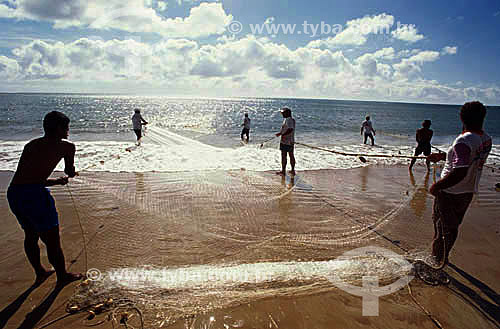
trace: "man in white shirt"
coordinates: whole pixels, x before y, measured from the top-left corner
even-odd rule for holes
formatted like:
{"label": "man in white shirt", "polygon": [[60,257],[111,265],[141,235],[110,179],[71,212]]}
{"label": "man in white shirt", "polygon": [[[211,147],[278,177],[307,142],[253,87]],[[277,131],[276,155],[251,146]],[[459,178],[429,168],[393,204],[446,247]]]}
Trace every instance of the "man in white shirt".
{"label": "man in white shirt", "polygon": [[248,113],[245,113],[245,116],[243,124],[240,126],[244,126],[243,127],[241,134],[241,140],[244,141],[244,135],[246,135],[246,143],[250,142],[249,141],[250,122],[251,121],[248,116]]}
{"label": "man in white shirt", "polygon": [[460,118],[463,124],[463,131],[455,140],[447,153],[434,153],[428,156],[428,160],[435,162],[442,160],[446,161],[440,180],[432,185],[429,191],[435,196],[433,218],[435,234],[432,246],[432,265],[439,264],[443,266],[448,263],[448,257],[458,235],[458,229],[474,195],[478,190],[478,186],[483,166],[492,148],[492,139],[483,130],[483,124],[486,113],[486,109],[482,103],[476,101],[463,104],[460,111]]}
{"label": "man in white shirt", "polygon": [[294,147],[295,123],[295,119],[291,115],[291,110],[288,108],[281,109],[281,113],[284,119],[280,132],[276,133],[277,137],[281,136],[280,145],[282,165],[282,170],[276,173],[283,176],[287,175],[286,174],[287,158],[287,152],[290,158],[291,169],[290,174],[295,176],[295,166]]}
{"label": "man in white shirt", "polygon": [[366,144],[368,137],[371,139],[371,143],[373,147],[374,143],[374,135],[376,135],[375,131],[372,126],[372,122],[370,120],[370,116],[366,116],[365,121],[363,121],[361,128],[361,135],[365,134],[364,135],[364,144]]}
{"label": "man in white shirt", "polygon": [[135,112],[132,118],[133,129],[137,137],[137,145],[140,145],[140,140],[142,137],[142,125],[144,125],[148,124],[148,122],[144,120],[140,113],[140,109],[135,109],[134,112]]}

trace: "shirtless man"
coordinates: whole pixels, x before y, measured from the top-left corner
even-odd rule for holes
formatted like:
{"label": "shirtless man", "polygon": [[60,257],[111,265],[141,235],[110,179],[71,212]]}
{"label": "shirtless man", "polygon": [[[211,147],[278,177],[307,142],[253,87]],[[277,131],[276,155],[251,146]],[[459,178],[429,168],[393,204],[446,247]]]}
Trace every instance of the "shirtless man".
{"label": "shirtless man", "polygon": [[[7,192],[8,201],[11,209],[25,233],[24,248],[27,257],[36,274],[35,285],[39,285],[54,272],[42,267],[40,259],[39,238],[46,245],[49,262],[54,267],[57,277],[57,284],[62,285],[80,279],[83,275],[66,272],[65,260],[60,241],[58,215],[54,200],[46,186],[63,185],[68,184],[68,177],[76,176],[74,164],[75,144],[65,140],[68,136],[70,119],[61,112],[53,111],[46,115],[43,121],[43,126],[45,133],[43,137],[32,140],[24,148],[18,166]],[[63,157],[64,159],[66,176],[53,179],[49,177],[56,166]]]}
{"label": "shirtless man", "polygon": [[142,133],[142,126],[148,124],[148,122],[144,120],[144,119],[141,114],[139,109],[135,109],[132,118],[133,129],[136,135],[137,139],[137,143],[138,147],[141,143]]}
{"label": "shirtless man", "polygon": [[[425,156],[429,156],[431,153],[431,140],[433,136],[433,132],[430,128],[431,124],[431,120],[424,120],[422,124],[422,128],[416,130],[416,136],[417,146],[415,150],[414,156],[418,156],[423,153]],[[414,164],[415,164],[416,160],[417,159],[413,158],[410,163],[409,170],[411,171]],[[427,170],[430,171],[430,162],[427,158],[426,162]]]}
{"label": "shirtless man", "polygon": [[241,139],[244,143],[245,142],[244,137],[246,134],[246,143],[250,142],[249,141],[249,137],[250,125],[251,120],[248,116],[248,113],[245,113],[245,116],[244,121],[241,126],[243,126],[243,128],[241,132]]}

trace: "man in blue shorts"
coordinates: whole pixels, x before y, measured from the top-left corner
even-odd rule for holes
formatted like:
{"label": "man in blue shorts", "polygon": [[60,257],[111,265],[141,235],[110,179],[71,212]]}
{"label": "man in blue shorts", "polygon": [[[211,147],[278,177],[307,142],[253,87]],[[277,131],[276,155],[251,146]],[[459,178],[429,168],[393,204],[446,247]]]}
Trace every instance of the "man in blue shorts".
{"label": "man in blue shorts", "polygon": [[277,137],[281,136],[280,145],[282,165],[282,171],[276,173],[283,176],[286,176],[287,156],[288,153],[290,158],[291,169],[290,174],[295,175],[294,139],[295,131],[295,119],[291,115],[291,110],[288,108],[282,108],[281,113],[284,119],[280,132],[276,133]]}
{"label": "man in blue shorts", "polygon": [[[42,266],[40,259],[39,238],[46,246],[49,261],[54,268],[57,276],[57,284],[61,286],[81,278],[81,274],[70,273],[66,271],[64,255],[60,243],[58,215],[53,198],[46,186],[63,185],[68,184],[68,178],[76,175],[74,165],[75,145],[67,140],[70,119],[61,112],[53,111],[44,116],[43,125],[45,135],[29,142],[24,148],[17,168],[7,192],[8,201],[11,209],[25,233],[24,248],[27,257],[36,274],[35,286],[40,284],[54,272],[49,271]],[[67,176],[53,179],[49,177],[56,166],[63,157]]]}
{"label": "man in blue shorts", "polygon": [[[418,156],[423,153],[425,156],[429,156],[431,153],[431,140],[433,136],[433,132],[430,128],[431,124],[431,120],[424,120],[422,124],[422,128],[416,130],[416,136],[417,146],[415,150],[414,156]],[[415,164],[416,160],[417,159],[413,158],[410,163],[409,170],[411,171],[414,164]],[[430,162],[427,158],[426,162],[427,170],[430,171]]]}

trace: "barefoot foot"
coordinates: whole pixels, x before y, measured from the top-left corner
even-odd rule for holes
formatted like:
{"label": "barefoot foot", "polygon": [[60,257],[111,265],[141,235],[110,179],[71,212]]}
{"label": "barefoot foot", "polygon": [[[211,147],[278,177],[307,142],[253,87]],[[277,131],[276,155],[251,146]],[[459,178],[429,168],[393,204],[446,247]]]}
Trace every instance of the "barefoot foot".
{"label": "barefoot foot", "polygon": [[58,277],[57,281],[57,285],[60,286],[64,286],[72,282],[79,280],[83,278],[83,275],[80,273],[72,273],[68,272]]}
{"label": "barefoot foot", "polygon": [[49,277],[56,272],[53,270],[44,270],[43,272],[37,273],[36,279],[34,283],[34,286],[38,286],[40,285]]}

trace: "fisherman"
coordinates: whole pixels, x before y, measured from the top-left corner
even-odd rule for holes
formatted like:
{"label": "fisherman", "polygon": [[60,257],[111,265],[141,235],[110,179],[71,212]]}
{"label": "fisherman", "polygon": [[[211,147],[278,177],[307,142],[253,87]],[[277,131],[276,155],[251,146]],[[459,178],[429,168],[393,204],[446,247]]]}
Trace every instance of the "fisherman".
{"label": "fisherman", "polygon": [[[417,147],[416,147],[414,155],[416,157],[423,153],[425,156],[429,156],[431,153],[431,140],[433,136],[433,132],[430,128],[431,124],[431,120],[424,120],[422,123],[422,128],[417,129],[416,134]],[[413,158],[410,163],[409,170],[411,171],[414,164],[415,164],[416,160],[417,159]],[[430,160],[426,159],[427,170],[430,171]]]}
{"label": "fisherman", "polygon": [[134,112],[135,112],[132,118],[133,129],[137,137],[137,145],[139,146],[141,142],[142,134],[142,125],[145,125],[149,123],[143,119],[139,109],[135,109]]}
{"label": "fisherman", "polygon": [[463,131],[454,141],[447,153],[432,153],[426,158],[432,162],[446,160],[440,180],[432,185],[429,191],[435,198],[433,210],[434,234],[432,245],[432,256],[429,264],[433,266],[438,265],[443,266],[447,264],[449,255],[458,235],[458,229],[475,193],[477,193],[482,170],[492,147],[492,139],[483,130],[483,124],[486,114],[486,108],[482,103],[475,101],[466,103],[460,108],[460,118],[463,125]]}
{"label": "fisherman", "polygon": [[[53,111],[45,116],[43,122],[44,136],[30,141],[24,148],[16,170],[7,192],[7,197],[10,208],[16,217],[25,234],[24,247],[26,255],[36,274],[35,287],[45,281],[54,271],[49,271],[42,266],[40,259],[40,249],[38,244],[39,238],[46,245],[49,263],[55,268],[58,285],[63,285],[81,278],[81,274],[70,273],[66,271],[65,260],[60,241],[58,214],[55,206],[55,202],[47,186],[68,184],[68,178],[76,176],[74,164],[75,145],[67,140],[68,136],[70,119],[61,112]],[[65,165],[64,173],[68,175],[57,178],[48,178],[56,166],[63,157]]]}
{"label": "fisherman", "polygon": [[370,119],[370,116],[366,116],[365,121],[363,121],[361,128],[361,135],[365,134],[364,135],[364,144],[366,144],[368,137],[371,139],[371,145],[374,146],[374,135],[376,135],[376,133],[374,129],[373,128],[372,123]]}
{"label": "fisherman", "polygon": [[240,125],[244,127],[243,128],[241,132],[241,139],[244,143],[245,142],[244,137],[245,134],[246,136],[246,143],[250,142],[249,141],[250,122],[252,120],[248,117],[248,113],[245,113],[245,115],[244,122]]}
{"label": "fisherman", "polygon": [[281,136],[280,145],[281,154],[282,170],[276,173],[283,176],[287,175],[286,174],[287,158],[287,153],[290,158],[291,169],[290,174],[295,176],[295,159],[294,155],[295,131],[295,120],[292,116],[291,110],[285,107],[281,109],[281,113],[284,119],[280,132],[276,133],[277,137]]}

